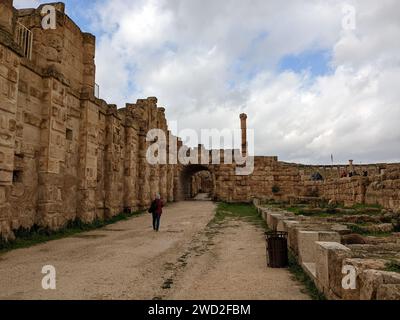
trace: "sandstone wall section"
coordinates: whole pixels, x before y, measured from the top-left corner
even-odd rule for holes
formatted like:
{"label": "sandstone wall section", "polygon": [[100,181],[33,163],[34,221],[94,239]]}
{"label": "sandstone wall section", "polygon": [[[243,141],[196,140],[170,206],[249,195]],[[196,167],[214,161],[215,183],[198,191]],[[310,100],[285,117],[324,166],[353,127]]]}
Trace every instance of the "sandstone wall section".
{"label": "sandstone wall section", "polygon": [[[387,209],[400,210],[400,164],[353,165],[357,172],[369,171],[368,177],[339,178],[344,170],[348,170],[348,166],[309,166],[280,162],[277,157],[254,157],[254,173],[247,176],[236,176],[236,164],[224,164],[224,157],[221,153],[221,164],[193,165],[184,166],[179,164],[151,165],[146,161],[146,152],[151,143],[145,139],[148,131],[157,128],[163,130],[167,137],[173,136],[168,128],[164,108],[157,107],[157,99],[153,97],[126,104],[123,109],[94,97],[95,79],[95,37],[84,32],[64,13],[64,3],[53,4],[57,9],[57,29],[44,31],[41,26],[41,7],[35,9],[15,10],[12,0],[1,0],[0,6],[0,236],[12,240],[15,231],[21,228],[28,229],[35,225],[44,228],[57,229],[77,219],[87,222],[111,217],[125,211],[134,211],[147,208],[155,193],[160,193],[163,198],[169,201],[179,201],[194,195],[200,190],[199,183],[192,180],[193,175],[207,169],[211,176],[207,189],[211,189],[215,200],[233,202],[249,202],[256,198],[289,201],[294,198],[317,197],[350,205],[358,203],[379,204]],[[33,32],[33,50],[31,59],[25,58],[23,49],[15,42],[18,23],[23,25]],[[242,126],[242,153],[247,155],[246,126],[247,115],[243,114],[239,116]],[[312,181],[311,175],[318,172],[323,176],[323,181]],[[183,144],[178,139],[178,148]]]}

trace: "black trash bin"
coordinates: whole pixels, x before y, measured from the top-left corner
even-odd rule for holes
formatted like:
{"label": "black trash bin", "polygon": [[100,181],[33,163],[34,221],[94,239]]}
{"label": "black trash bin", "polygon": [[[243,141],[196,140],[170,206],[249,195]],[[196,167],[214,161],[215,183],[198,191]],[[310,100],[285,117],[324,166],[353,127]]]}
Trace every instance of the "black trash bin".
{"label": "black trash bin", "polygon": [[288,259],[287,236],[287,232],[282,232],[273,231],[265,233],[266,237],[267,253],[267,263],[268,267],[275,268],[286,268],[288,265]]}

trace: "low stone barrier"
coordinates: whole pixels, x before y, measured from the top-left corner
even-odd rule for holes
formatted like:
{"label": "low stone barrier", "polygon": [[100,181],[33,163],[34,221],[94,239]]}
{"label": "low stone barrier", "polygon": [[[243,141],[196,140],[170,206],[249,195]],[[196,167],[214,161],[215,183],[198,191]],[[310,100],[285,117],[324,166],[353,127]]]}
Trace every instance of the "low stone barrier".
{"label": "low stone barrier", "polygon": [[400,244],[356,245],[345,245],[341,243],[344,236],[350,232],[346,226],[338,223],[301,216],[296,216],[292,213],[281,209],[262,206],[261,202],[253,203],[267,224],[269,229],[277,231],[283,231],[288,233],[288,248],[295,257],[299,264],[314,282],[319,291],[324,294],[327,299],[334,300],[400,300],[400,273],[385,271],[386,267],[391,258],[396,257],[400,260]]}

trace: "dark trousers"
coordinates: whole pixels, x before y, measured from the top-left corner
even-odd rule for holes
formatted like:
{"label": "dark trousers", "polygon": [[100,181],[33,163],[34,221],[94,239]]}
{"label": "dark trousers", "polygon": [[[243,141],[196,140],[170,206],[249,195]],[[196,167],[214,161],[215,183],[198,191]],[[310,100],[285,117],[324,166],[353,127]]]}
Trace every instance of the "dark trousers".
{"label": "dark trousers", "polygon": [[159,214],[155,213],[151,214],[153,215],[153,229],[157,231],[159,230],[160,222],[160,220],[161,216]]}

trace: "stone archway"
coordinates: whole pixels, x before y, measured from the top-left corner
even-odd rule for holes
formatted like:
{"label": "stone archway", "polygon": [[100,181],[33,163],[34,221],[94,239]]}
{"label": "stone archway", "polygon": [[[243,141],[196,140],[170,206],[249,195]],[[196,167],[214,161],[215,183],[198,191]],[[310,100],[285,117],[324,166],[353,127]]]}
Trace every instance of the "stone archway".
{"label": "stone archway", "polygon": [[[196,164],[192,164],[184,167],[185,168],[181,171],[180,178],[180,182],[182,187],[181,189],[182,195],[181,199],[187,200],[192,199],[195,194],[199,191],[205,191],[209,194],[211,199],[214,199],[215,191],[215,175],[212,169],[205,165]],[[193,190],[193,177],[203,172],[208,172],[203,178],[211,180],[207,182],[207,190],[199,190],[201,189]]]}

